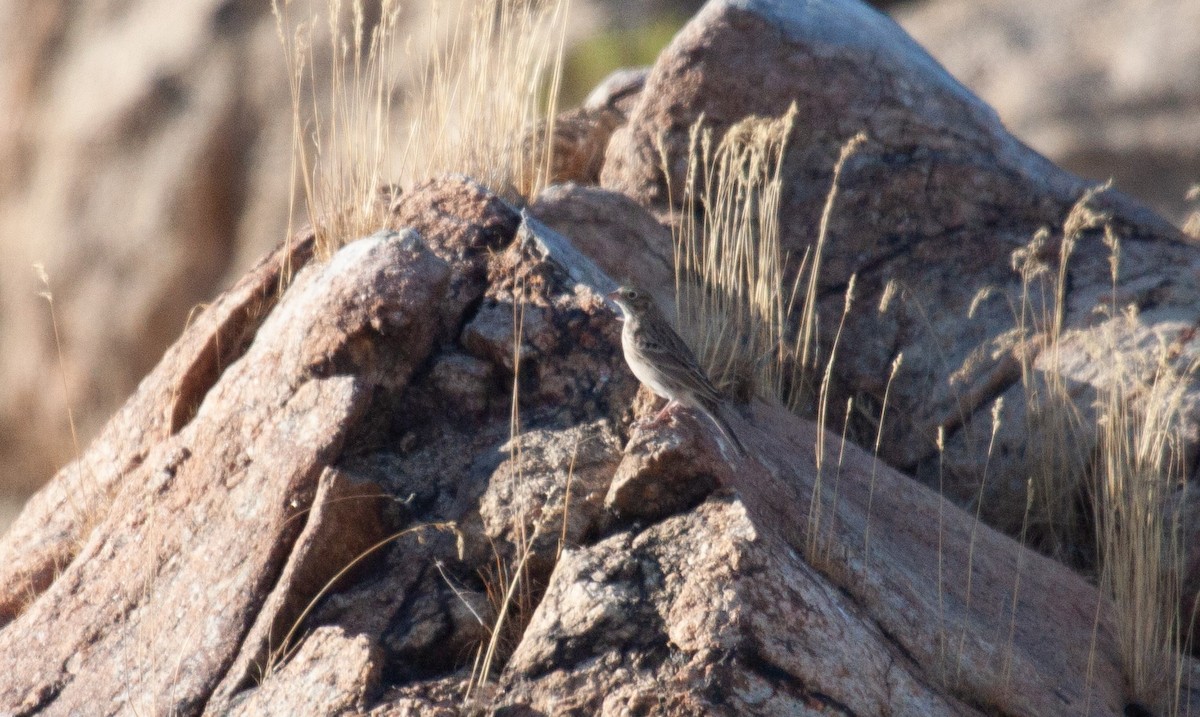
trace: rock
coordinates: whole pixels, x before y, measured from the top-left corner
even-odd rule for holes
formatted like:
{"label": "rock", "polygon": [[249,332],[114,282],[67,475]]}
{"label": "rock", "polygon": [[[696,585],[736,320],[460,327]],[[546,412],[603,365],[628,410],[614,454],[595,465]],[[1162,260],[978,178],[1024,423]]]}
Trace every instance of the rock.
{"label": "rock", "polygon": [[[295,656],[285,665],[280,679],[250,693],[245,701],[236,704],[225,713],[231,715],[290,715],[315,712],[330,714],[363,708],[380,678],[378,651],[366,636],[351,637],[335,626],[315,629],[306,639]],[[294,684],[304,684],[306,688],[302,693],[290,688]]]}
{"label": "rock", "polygon": [[[0,545],[12,613],[0,632],[0,663],[11,677],[0,689],[0,712],[57,714],[97,707],[153,714],[287,713],[312,709],[404,716],[493,710],[505,713],[793,714],[830,708],[870,715],[891,710],[924,714],[1118,714],[1124,703],[1110,607],[1080,577],[1004,537],[850,445],[835,473],[815,470],[816,427],[781,408],[760,401],[730,421],[751,456],[726,457],[716,431],[703,417],[682,409],[633,428],[624,455],[618,451],[636,386],[620,356],[617,317],[590,288],[570,278],[596,271],[557,263],[558,237],[515,234],[491,240],[467,219],[494,197],[449,213],[446,234],[384,233],[352,243],[321,264],[292,249],[302,267],[284,291],[273,278],[281,253],[206,311],[150,377],[78,465],[66,467]],[[465,358],[461,338],[482,307],[507,301],[540,309],[543,327],[529,336],[531,375],[510,381],[479,382],[473,411],[446,410],[444,365],[483,363],[502,376],[504,358]],[[89,464],[109,471],[105,490],[92,493],[91,514],[50,510]],[[440,197],[475,191],[465,179],[446,179],[406,198],[412,215],[442,211]],[[60,552],[14,553],[41,538]]]}
{"label": "rock", "polygon": [[[446,288],[449,266],[424,248],[415,233],[378,235],[349,245],[330,263],[303,269],[236,359],[225,366],[187,423],[157,434],[139,463],[104,467],[121,475],[90,515],[74,517],[91,523],[56,578],[0,631],[0,665],[21,678],[0,688],[0,711],[90,709],[99,704],[130,710],[197,711],[207,702],[242,650],[261,655],[253,623],[275,618],[261,609],[289,557],[305,524],[290,518],[311,506],[320,474],[341,452],[350,431],[360,421],[377,387],[402,386],[435,344],[436,325],[428,320]],[[125,433],[92,450],[109,450],[138,439],[138,433]],[[190,645],[186,661],[178,659],[181,644]],[[8,562],[4,585],[15,585]],[[137,663],[145,667],[131,675],[126,666]],[[10,536],[2,549],[14,547]]]}
{"label": "rock", "polygon": [[611,73],[594,88],[585,99],[582,106],[590,110],[597,110],[604,107],[616,107],[626,118],[643,90],[650,67],[619,69]]}
{"label": "rock", "polygon": [[[130,480],[127,475],[141,465],[164,437],[174,435],[193,420],[202,402],[225,369],[246,351],[267,312],[278,302],[282,274],[303,266],[312,257],[313,241],[311,234],[272,253],[198,317],[110,421],[90,448],[67,470],[60,471],[58,479],[34,496],[0,543],[5,578],[0,589],[0,622],[8,623],[67,566],[87,541],[93,529],[109,513],[112,496]],[[168,471],[173,461],[165,455]]]}
{"label": "rock", "polygon": [[[1080,678],[1088,666],[1096,596],[1089,585],[1048,559],[1023,553],[1016,543],[985,528],[975,530],[972,519],[889,469],[876,470],[870,456],[850,446],[840,472],[836,504],[827,485],[814,510],[813,427],[779,409],[757,404],[753,421],[757,459],[720,472],[721,490],[698,505],[643,528],[630,527],[592,545],[565,552],[505,674],[500,705],[517,710],[611,714],[649,709],[664,714],[804,714],[834,707],[846,713],[981,714],[991,710],[1005,713],[1116,714],[1123,708],[1119,685],[1097,676],[1088,689]],[[1021,594],[1034,602],[1018,612],[1016,629],[989,634],[987,622],[1008,622],[1014,560],[1022,560],[1023,584],[1048,587]],[[1102,673],[1118,671],[1113,643],[1101,640],[1094,655]],[[663,468],[685,474],[694,459],[723,464],[706,446],[700,460],[677,453]],[[663,469],[640,476],[646,482],[662,482]],[[976,570],[973,592],[964,575]],[[944,562],[939,580],[938,545]]]}
{"label": "rock", "polygon": [[[552,163],[548,183],[576,182],[593,184],[598,181],[608,143],[615,129],[625,122],[625,114],[614,105],[604,105],[596,108],[582,107],[561,113],[555,118],[550,141],[553,146]],[[543,136],[545,132],[538,132],[532,142]]]}
{"label": "rock", "polygon": [[609,276],[619,283],[631,282],[646,289],[669,316],[675,315],[673,252],[670,230],[639,204],[622,194],[595,187],[564,184],[551,186],[544,190],[530,206],[529,211],[553,230],[565,235]]}
{"label": "rock", "polygon": [[[524,553],[531,574],[545,579],[563,547],[582,543],[594,536],[606,521],[604,497],[620,457],[620,446],[607,420],[559,431],[542,429],[527,431],[500,448],[508,456],[494,471],[478,507],[483,534],[502,557],[512,561],[518,553]],[[568,469],[565,477],[561,472],[564,466]]]}
{"label": "rock", "polygon": [[[377,484],[358,481],[335,469],[327,469],[319,479],[310,516],[291,549],[288,560],[250,630],[243,639],[240,653],[205,706],[211,712],[220,712],[231,706],[237,692],[264,678],[266,672],[282,658],[282,648],[289,643],[292,629],[301,622],[315,601],[336,584],[345,569],[385,535],[381,514],[385,495]],[[366,639],[356,638],[319,628],[306,638],[301,650],[284,668],[296,672],[296,678],[315,684],[327,683],[329,706],[349,701],[359,703],[378,680],[379,653]],[[236,709],[251,715],[282,697],[267,690]],[[287,709],[276,709],[279,714],[289,713]]]}
{"label": "rock", "polygon": [[[856,5],[711,1],[650,74],[630,119],[609,145],[603,176],[651,205],[667,188],[638,158],[658,120],[679,139],[694,105],[728,126],[747,109],[804,101],[788,176],[800,176],[784,201],[791,250],[804,248],[842,132],[870,120],[873,141],[846,169],[822,296],[823,326],[839,316],[841,282],[857,273],[870,308],[848,318],[836,391],[883,398],[883,370],[900,350],[912,353],[888,403],[897,421],[877,457],[770,401],[757,400],[729,419],[747,455],[730,455],[711,421],[683,408],[643,423],[657,408],[623,363],[617,313],[600,296],[615,283],[601,267],[665,231],[643,211],[605,191],[567,187],[545,194],[554,229],[465,177],[440,178],[389,197],[395,229],[358,240],[317,262],[310,235],[286,244],[200,315],[90,447],[35,498],[0,547],[0,713],[207,714],[316,711],[377,714],[911,714],[1116,715],[1133,711],[1117,631],[1118,607],[1071,570],[1002,534],[892,467],[953,460],[957,487],[982,485],[979,447],[967,440],[987,419],[992,396],[1016,389],[1020,368],[1066,372],[1081,403],[1118,377],[1085,348],[1103,338],[1111,359],[1155,359],[1156,335],[1169,335],[1167,361],[1192,362],[1195,247],[1117,193],[1094,199],[1107,219],[1067,218],[1083,228],[1027,241],[1036,224],[1060,225],[1083,185],[1011,139],[991,114],[888,22]],[[1022,333],[1000,307],[1026,281],[1067,242],[1074,245],[1062,332],[1038,325]],[[892,274],[903,279],[896,306],[882,314],[873,308]],[[1113,235],[1123,246],[1116,292],[1104,280]],[[576,225],[594,246],[617,246],[590,259],[570,239]],[[944,457],[922,444],[939,425],[950,431]],[[1190,705],[1190,687],[1174,685],[1162,699]],[[1011,480],[1020,466],[1003,455],[993,465]],[[1119,300],[1141,312],[1095,313]],[[1192,417],[1188,382],[1179,402]],[[972,300],[989,283],[998,295]]]}
{"label": "rock", "polygon": [[[553,147],[552,162],[547,184],[571,183],[597,184],[607,148],[613,132],[627,121],[628,114],[642,89],[647,71],[643,69],[619,70],[612,73],[593,89],[580,107],[559,113],[554,120],[550,141]],[[525,142],[541,141],[545,134],[544,126],[539,126],[538,130],[524,137]],[[533,186],[527,178],[525,186]]]}
{"label": "rock", "polygon": [[605,500],[605,506],[623,520],[655,521],[693,508],[717,488],[717,478],[728,471],[719,452],[712,450],[696,451],[697,441],[702,441],[707,425],[697,430],[696,421],[708,422],[704,416],[692,413],[681,424],[674,422],[668,426],[640,429],[635,428],[624,457],[614,475]]}
{"label": "rock", "polygon": [[[1021,378],[1054,372],[1064,376],[1070,403],[1086,420],[1094,393],[1127,381],[1114,367],[1137,362],[1150,344],[1168,347],[1169,364],[1186,377],[1183,404],[1184,475],[1192,475],[1200,426],[1200,388],[1188,369],[1200,346],[1191,327],[1200,321],[1193,279],[1200,267],[1200,250],[1166,221],[1115,190],[1087,194],[1087,212],[1077,205],[1090,185],[1046,161],[1007,132],[992,109],[969,92],[888,18],[852,0],[794,5],[760,0],[729,0],[708,3],[658,58],[627,124],[614,134],[602,173],[602,186],[629,195],[663,214],[669,185],[676,194],[684,184],[690,126],[702,115],[718,135],[747,116],[782,116],[795,102],[796,116],[785,161],[780,215],[782,252],[790,259],[783,275],[793,278],[814,241],[840,145],[862,129],[870,139],[844,165],[819,275],[819,326],[838,327],[849,277],[857,277],[855,302],[842,330],[829,401],[835,415],[852,395],[875,421],[857,429],[872,444],[879,429],[881,457],[932,482],[941,480],[955,497],[977,496],[986,482],[985,517],[1010,530],[1024,521],[1029,464],[1020,460],[989,461],[989,445],[1005,456],[1039,454],[1037,439],[1050,434],[1031,424],[1046,396]],[[1068,233],[1062,330],[1053,325],[1058,263]],[[637,256],[638,241],[615,234],[607,254]],[[1106,226],[1119,246],[1120,274],[1114,294]],[[993,445],[991,409],[997,397],[1004,396],[1002,432]],[[834,331],[822,328],[819,366],[829,358]],[[662,175],[659,137],[666,147],[669,183]],[[1079,435],[1079,451],[1086,455],[1095,436]],[[882,429],[876,428],[885,394],[889,405]],[[947,435],[944,456],[936,448],[939,428]],[[889,388],[890,367],[901,354],[903,360]],[[1115,315],[1124,310],[1139,309],[1134,322]],[[1098,364],[1095,351],[1112,357]]]}
{"label": "rock", "polygon": [[[67,418],[70,407],[82,441],[90,439],[174,340],[196,307],[230,284],[288,232],[288,196],[291,132],[284,108],[290,107],[286,71],[269,5],[205,0],[168,12],[153,2],[79,6],[58,0],[11,0],[5,16],[19,19],[0,28],[0,100],[11,118],[0,129],[0,163],[6,168],[0,181],[0,316],[0,345],[17,348],[0,353],[0,467],[6,490],[28,494],[75,454]],[[29,267],[43,262],[51,283],[59,342],[37,274]]]}
{"label": "rock", "polygon": [[1118,188],[1151,203],[1164,216],[1182,225],[1188,210],[1184,195],[1200,174],[1200,125],[1194,110],[1200,98],[1191,70],[1200,60],[1200,46],[1193,35],[1179,29],[1200,25],[1200,7],[1181,0],[1087,2],[1079,0],[1049,4],[937,0],[897,6],[895,19],[952,72],[994,107],[1012,132],[1065,168],[1100,182],[1113,177]]}
{"label": "rock", "polygon": [[487,412],[489,394],[493,392],[494,374],[492,364],[466,355],[450,353],[439,358],[431,370],[431,377],[437,391],[448,399],[448,408],[478,417]]}

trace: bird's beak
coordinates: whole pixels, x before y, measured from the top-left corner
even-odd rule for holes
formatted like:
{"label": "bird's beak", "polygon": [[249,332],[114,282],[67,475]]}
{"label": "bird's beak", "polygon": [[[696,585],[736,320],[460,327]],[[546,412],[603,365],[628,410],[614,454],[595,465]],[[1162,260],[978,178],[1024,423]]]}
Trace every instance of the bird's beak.
{"label": "bird's beak", "polygon": [[605,295],[605,297],[610,304],[617,309],[620,317],[623,318],[625,312],[618,300],[619,296],[619,290],[615,290]]}

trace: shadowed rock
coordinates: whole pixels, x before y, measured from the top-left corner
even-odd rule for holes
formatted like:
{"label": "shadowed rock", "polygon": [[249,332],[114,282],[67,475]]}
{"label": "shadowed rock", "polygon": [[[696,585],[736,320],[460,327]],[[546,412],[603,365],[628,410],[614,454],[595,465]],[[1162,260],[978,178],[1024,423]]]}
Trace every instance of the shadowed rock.
{"label": "shadowed rock", "polygon": [[[890,19],[855,1],[792,3],[764,0],[711,1],[679,34],[655,64],[625,126],[614,132],[600,183],[665,214],[668,185],[678,203],[685,182],[690,128],[702,116],[717,136],[747,116],[781,116],[794,104],[797,110],[782,173],[781,235],[788,287],[814,243],[840,146],[860,130],[869,138],[844,166],[821,261],[818,301],[822,360],[829,355],[849,278],[857,276],[855,303],[843,330],[829,404],[836,414],[851,396],[878,416],[894,359],[904,356],[891,387],[880,450],[883,459],[934,484],[940,480],[957,500],[980,500],[987,520],[1016,534],[1027,518],[1027,479],[1053,447],[1040,442],[1065,441],[1077,457],[1064,463],[1064,511],[1085,505],[1086,462],[1097,449],[1095,398],[1105,390],[1125,391],[1133,410],[1157,411],[1136,386],[1159,363],[1182,376],[1180,477],[1194,474],[1200,430],[1200,388],[1192,367],[1200,352],[1200,298],[1194,278],[1200,273],[1200,246],[1140,204],[1112,190],[1088,198],[1092,219],[1068,218],[1090,185],[1044,159],[1007,132],[992,110],[954,79]],[[601,253],[620,257],[638,253],[642,238],[616,235]],[[1076,431],[1066,437],[1045,425],[1055,411],[1077,415]],[[1090,552],[1091,537],[1075,533],[1072,546],[1052,548],[1061,556]],[[992,409],[1001,397],[1003,408],[994,442]],[[936,447],[939,428],[946,436],[944,454]],[[654,267],[647,267],[644,283],[656,283]],[[859,427],[873,439],[876,425]],[[1115,248],[1119,274],[1111,276]]]}
{"label": "shadowed rock", "polygon": [[[393,198],[391,219],[401,228],[348,243],[324,263],[312,262],[310,239],[283,247],[200,315],[90,448],[46,487],[0,544],[0,713],[27,714],[522,714],[724,714],[1118,715],[1128,709],[1112,604],[1077,574],[1006,537],[868,453],[769,402],[758,401],[730,420],[748,456],[725,455],[711,422],[684,409],[656,420],[622,359],[618,315],[601,297],[611,266],[641,267],[618,250],[590,252],[612,228],[614,246],[645,248],[665,235],[645,211],[606,191],[572,188],[547,192],[540,202],[555,228],[518,213],[471,179],[434,179]],[[675,161],[692,113],[707,107],[718,126],[802,100],[788,171],[793,180],[784,207],[790,250],[806,246],[839,142],[868,121],[873,143],[848,168],[824,282],[826,321],[851,273],[877,295],[890,274],[904,279],[903,310],[855,313],[842,340],[856,349],[839,376],[842,391],[877,392],[895,353],[914,351],[893,396],[903,421],[888,431],[883,458],[908,467],[929,460],[929,431],[951,425],[956,474],[969,486],[978,454],[965,437],[995,394],[1016,389],[1013,351],[993,355],[1014,324],[986,301],[975,323],[961,317],[981,281],[1014,290],[1009,258],[1039,223],[1058,224],[1083,186],[1007,136],[994,117],[888,21],[850,3],[743,2],[711,2],[651,71],[628,124],[610,143],[603,181],[649,204],[664,198],[644,142],[663,127]],[[1126,337],[1145,337],[1195,308],[1186,284],[1193,248],[1116,194],[1105,201],[1130,257],[1119,291],[1147,304]],[[1106,295],[1099,277],[1107,264],[1094,233],[1079,241],[1065,321],[1079,335],[1098,326],[1083,319]],[[1154,257],[1179,260],[1174,270],[1152,271]],[[644,262],[646,275],[662,271],[659,251]],[[1133,356],[1149,341],[1118,343]]]}

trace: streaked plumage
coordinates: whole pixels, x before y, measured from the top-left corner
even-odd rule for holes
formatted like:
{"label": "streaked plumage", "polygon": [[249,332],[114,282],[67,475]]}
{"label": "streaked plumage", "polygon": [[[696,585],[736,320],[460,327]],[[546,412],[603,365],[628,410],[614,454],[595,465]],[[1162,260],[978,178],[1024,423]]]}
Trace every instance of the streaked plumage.
{"label": "streaked plumage", "polygon": [[625,358],[634,375],[654,393],[670,401],[655,420],[661,419],[673,403],[699,410],[707,416],[741,455],[747,453],[722,415],[729,405],[727,398],[715,387],[700,366],[693,352],[675,331],[649,295],[643,291],[632,287],[623,287],[608,295],[621,309],[625,317],[622,332],[622,344]]}

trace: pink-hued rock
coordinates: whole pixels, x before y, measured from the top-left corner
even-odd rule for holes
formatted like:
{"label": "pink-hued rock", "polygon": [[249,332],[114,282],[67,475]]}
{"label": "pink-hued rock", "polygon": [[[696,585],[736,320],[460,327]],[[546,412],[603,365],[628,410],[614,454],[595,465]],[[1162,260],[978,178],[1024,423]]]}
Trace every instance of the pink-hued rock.
{"label": "pink-hued rock", "polygon": [[[817,428],[783,409],[760,401],[731,419],[750,456],[729,456],[708,420],[679,408],[650,423],[657,404],[634,398],[636,383],[621,359],[617,313],[571,275],[601,276],[538,223],[515,230],[516,214],[468,180],[434,181],[405,198],[408,229],[351,242],[322,265],[293,250],[295,277],[281,290],[278,254],[203,314],[79,463],[110,475],[85,514],[44,508],[80,479],[68,465],[0,546],[7,556],[43,537],[59,552],[5,565],[9,620],[0,630],[0,663],[11,677],[0,688],[0,713],[291,714],[308,711],[408,715],[498,710],[583,714],[798,714],[834,709],[861,714],[1118,714],[1124,705],[1109,604],[1067,568],[1021,547],[853,446],[819,474],[814,457]],[[483,312],[511,317],[518,362],[475,347],[465,337]],[[476,684],[494,630],[497,637],[486,683]],[[488,369],[448,372],[438,366],[478,364]],[[149,430],[141,431],[129,412],[140,406]],[[836,437],[826,435],[825,456],[840,452]],[[194,346],[223,348],[200,362]],[[455,394],[443,390],[458,378],[472,385]],[[468,410],[450,405],[463,395],[475,396]],[[522,326],[522,308],[541,317]]]}
{"label": "pink-hued rock", "polygon": [[1053,3],[961,0],[938,0],[900,5],[893,11],[898,22],[962,81],[994,107],[1012,132],[1060,165],[1099,182],[1113,177],[1117,188],[1147,201],[1166,217],[1180,224],[1195,206],[1185,201],[1185,194],[1200,176],[1200,121],[1195,109],[1200,99],[1194,68],[1200,61],[1200,46],[1194,33],[1182,30],[1200,24],[1200,6],[1188,0],[1110,0],[1103,2],[1068,0]]}
{"label": "pink-hued rock", "polygon": [[[1193,472],[1200,435],[1200,387],[1188,367],[1200,352],[1195,326],[1200,325],[1200,246],[1135,201],[1111,189],[1091,197],[1089,206],[1104,217],[1071,232],[1074,247],[1066,263],[1061,330],[1053,327],[1058,267],[1067,218],[1090,185],[1044,159],[1007,132],[993,111],[952,77],[890,19],[855,1],[795,4],[754,0],[711,1],[678,35],[654,66],[626,125],[613,134],[601,185],[630,196],[664,214],[668,185],[677,193],[684,185],[690,127],[702,116],[718,134],[749,115],[782,116],[793,104],[797,110],[782,173],[781,240],[790,282],[814,241],[841,144],[861,130],[869,137],[843,167],[819,274],[820,369],[828,359],[850,277],[857,276],[854,309],[847,317],[833,374],[830,425],[840,426],[847,397],[875,416],[854,429],[872,441],[885,392],[889,393],[880,449],[882,458],[965,501],[981,498],[986,519],[1016,533],[1026,517],[1026,480],[1043,451],[1037,440],[1064,440],[1035,422],[1048,411],[1041,375],[1061,374],[1070,408],[1083,416],[1084,430],[1065,439],[1087,457],[1095,447],[1094,396],[1131,380],[1118,369],[1150,360],[1160,344],[1168,364],[1185,377],[1180,424],[1186,477]],[[1107,225],[1118,242],[1120,273],[1113,293]],[[635,254],[638,245],[619,236],[603,251],[614,256]],[[1004,397],[1000,431],[992,442],[992,407]],[[1092,538],[1078,532],[1069,551],[1090,552]],[[1065,483],[1083,486],[1083,460]],[[888,392],[890,368],[901,354],[903,359]],[[936,447],[939,428],[946,434],[944,455]]]}
{"label": "pink-hued rock", "polygon": [[[1147,211],[1115,192],[1097,197],[1123,249],[1115,299],[1099,228],[1081,229],[1070,261],[1061,335],[1040,324],[1020,334],[1010,311],[1021,285],[1012,261],[1055,263],[1062,232],[1027,248],[1034,228],[1059,226],[1085,184],[1025,148],[891,22],[855,3],[713,0],[679,36],[652,70],[606,153],[602,187],[554,186],[522,213],[467,177],[439,178],[389,197],[392,230],[357,239],[318,262],[310,235],[283,246],[203,311],[91,445],[34,499],[0,547],[0,714],[584,714],[1120,715],[1134,713],[1116,637],[1117,607],[1077,573],[1006,536],[891,466],[944,470],[954,497],[987,487],[984,515],[1010,498],[1032,430],[1018,369],[1063,373],[1081,404],[1118,379],[1103,359],[1152,357],[1160,336],[1179,366],[1195,357],[1197,249]],[[719,129],[750,113],[777,114],[797,103],[783,208],[785,246],[794,260],[810,242],[840,141],[866,126],[872,138],[846,167],[822,283],[822,327],[839,318],[842,284],[857,274],[861,293],[845,328],[833,392],[881,399],[888,366],[903,351],[878,457],[767,400],[741,406],[728,417],[748,455],[732,455],[706,418],[677,406],[662,416],[623,362],[618,313],[601,298],[618,277],[647,285],[670,307],[670,246],[655,137],[663,133],[673,169],[692,119],[703,111]],[[1001,393],[1007,410],[991,464],[977,442]],[[1194,425],[1193,384],[1183,384],[1184,429]],[[1121,301],[1142,311],[1098,316],[1094,307]],[[875,309],[889,279],[900,287],[888,312]],[[939,425],[949,432],[944,456],[929,446]]]}

